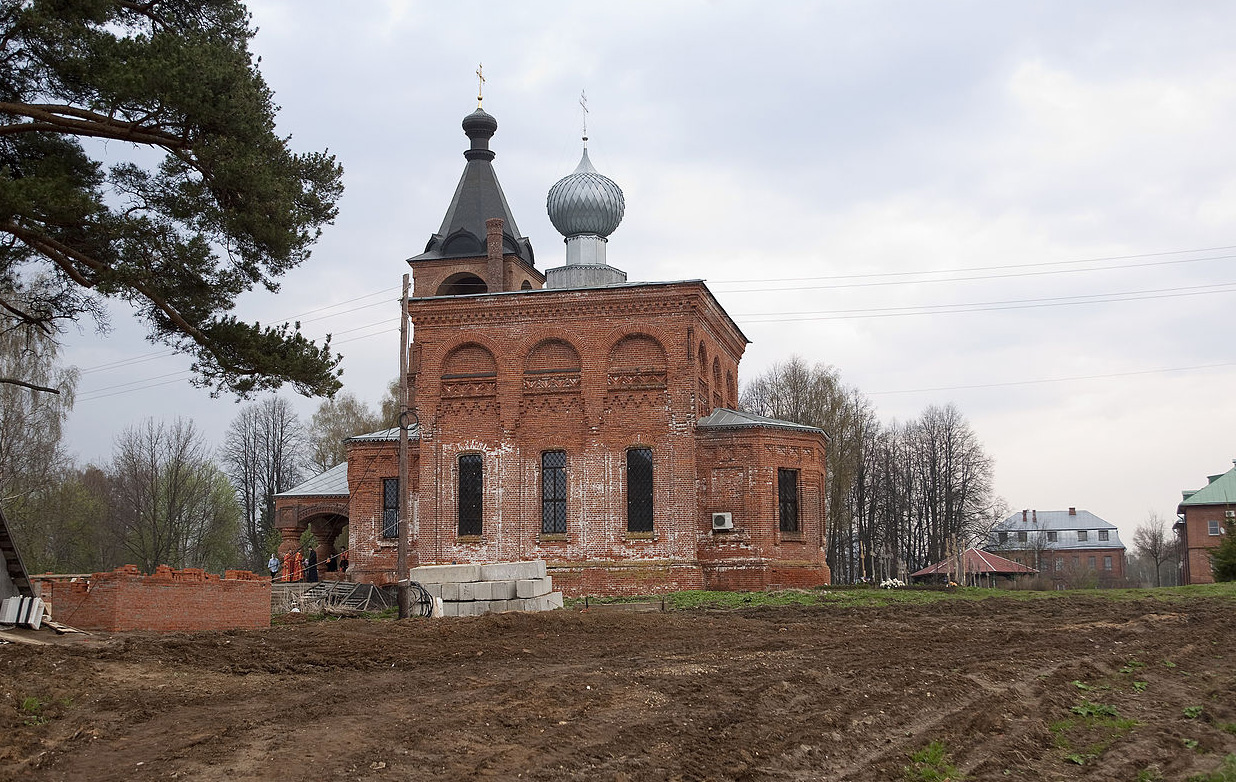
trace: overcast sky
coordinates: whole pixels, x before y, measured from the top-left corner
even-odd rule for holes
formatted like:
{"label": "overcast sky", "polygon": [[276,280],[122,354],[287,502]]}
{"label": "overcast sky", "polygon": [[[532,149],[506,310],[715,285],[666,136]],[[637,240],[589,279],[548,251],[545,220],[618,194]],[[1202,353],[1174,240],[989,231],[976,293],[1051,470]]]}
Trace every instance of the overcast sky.
{"label": "overcast sky", "polygon": [[[868,394],[885,420],[914,418],[926,405],[956,403],[994,458],[997,491],[1013,509],[1082,507],[1121,527],[1125,541],[1151,511],[1171,520],[1182,489],[1197,489],[1236,459],[1236,358],[1231,347],[1236,266],[1236,4],[1108,2],[472,2],[254,0],[255,50],[280,107],[279,126],[300,152],[330,148],[346,169],[340,213],[309,261],[286,276],[280,294],[253,293],[238,303],[240,316],[269,323],[299,317],[309,335],[331,334],[344,359],[345,387],[374,405],[397,370],[399,285],[406,263],[438,228],[464,165],[460,119],[476,107],[477,64],[485,64],[484,108],[498,119],[496,169],[521,232],[531,239],[540,269],[562,264],[565,249],[545,214],[546,191],[579,162],[580,90],[587,91],[590,158],[626,192],[626,217],[608,245],[608,259],[635,280],[703,278],[752,341],[741,367],[743,381],[792,355],[836,366],[845,381]],[[85,461],[106,459],[116,432],[147,417],[191,416],[217,444],[239,406],[188,386],[188,361],[143,340],[144,328],[117,309],[111,336],[69,333],[65,358],[83,369],[79,400],[68,427],[69,445]],[[294,397],[306,421],[318,403]]]}

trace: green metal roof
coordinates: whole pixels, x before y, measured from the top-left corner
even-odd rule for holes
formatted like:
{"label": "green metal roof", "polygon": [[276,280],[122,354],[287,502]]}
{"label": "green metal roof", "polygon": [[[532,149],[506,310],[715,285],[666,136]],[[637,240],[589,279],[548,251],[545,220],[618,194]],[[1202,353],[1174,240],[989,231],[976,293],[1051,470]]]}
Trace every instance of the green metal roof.
{"label": "green metal roof", "polygon": [[1184,491],[1180,506],[1217,505],[1236,504],[1236,466],[1227,472],[1217,475],[1209,476],[1209,484],[1197,491]]}

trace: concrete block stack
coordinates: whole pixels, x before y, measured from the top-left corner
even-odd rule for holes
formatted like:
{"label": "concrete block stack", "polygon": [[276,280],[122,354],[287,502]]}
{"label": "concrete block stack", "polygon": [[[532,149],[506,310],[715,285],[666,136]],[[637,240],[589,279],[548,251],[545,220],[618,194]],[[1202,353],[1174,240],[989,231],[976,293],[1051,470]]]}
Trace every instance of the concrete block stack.
{"label": "concrete block stack", "polygon": [[543,611],[563,607],[563,593],[552,591],[552,578],[546,574],[545,560],[483,564],[432,565],[413,568],[410,572],[411,579],[421,584],[435,600],[435,616],[473,616],[493,612],[516,611]]}

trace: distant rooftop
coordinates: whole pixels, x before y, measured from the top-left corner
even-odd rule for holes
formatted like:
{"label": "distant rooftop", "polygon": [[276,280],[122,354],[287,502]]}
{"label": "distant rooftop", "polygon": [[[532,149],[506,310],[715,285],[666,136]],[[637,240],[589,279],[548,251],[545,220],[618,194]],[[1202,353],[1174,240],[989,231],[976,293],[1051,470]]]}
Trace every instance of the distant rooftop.
{"label": "distant rooftop", "polygon": [[[394,427],[369,433],[356,435],[347,438],[347,441],[394,441],[399,439],[399,427]],[[410,426],[408,435],[410,440],[419,440],[419,426]]]}
{"label": "distant rooftop", "polygon": [[289,490],[276,495],[278,497],[313,496],[347,496],[349,492],[347,477],[347,463],[344,462],[305,481]]}
{"label": "distant rooftop", "polygon": [[697,428],[704,429],[780,428],[808,432],[825,433],[820,428],[767,417],[751,413],[724,408],[716,408],[711,414],[699,420]]}
{"label": "distant rooftop", "polygon": [[1223,505],[1236,504],[1236,466],[1228,472],[1216,475],[1208,476],[1208,484],[1199,490],[1189,491],[1184,491],[1180,507],[1203,505]]}
{"label": "distant rooftop", "polygon": [[[1120,541],[1117,527],[1088,511],[1076,509],[1062,510],[1032,510],[1018,511],[992,528],[992,545],[999,545],[998,533],[1008,533],[1010,538],[1005,545],[1014,548],[1023,548],[1030,544],[1041,545],[1045,549],[1057,550],[1080,549],[1125,549],[1124,544]],[[1076,533],[1079,529],[1087,531],[1087,540],[1078,541]],[[1090,531],[1106,531],[1108,539],[1104,541]],[[1016,541],[1016,533],[1027,532],[1028,541]],[[1057,541],[1045,540],[1047,532],[1056,533]],[[1037,536],[1044,536],[1040,542]]]}

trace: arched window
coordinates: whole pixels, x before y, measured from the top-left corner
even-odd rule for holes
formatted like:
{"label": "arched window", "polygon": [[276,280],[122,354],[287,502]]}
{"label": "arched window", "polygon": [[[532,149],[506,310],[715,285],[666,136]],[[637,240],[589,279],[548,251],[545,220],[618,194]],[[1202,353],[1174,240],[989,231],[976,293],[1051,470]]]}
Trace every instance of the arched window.
{"label": "arched window", "polygon": [[461,272],[452,275],[442,282],[435,294],[439,296],[473,295],[489,292],[486,283],[477,275],[467,272]]}

